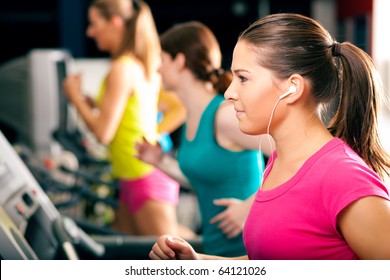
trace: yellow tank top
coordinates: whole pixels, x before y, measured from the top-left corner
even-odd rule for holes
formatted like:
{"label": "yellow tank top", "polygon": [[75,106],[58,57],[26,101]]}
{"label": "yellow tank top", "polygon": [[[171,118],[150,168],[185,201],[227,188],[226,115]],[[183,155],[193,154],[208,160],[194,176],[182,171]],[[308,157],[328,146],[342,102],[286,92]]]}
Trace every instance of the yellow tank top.
{"label": "yellow tank top", "polygon": [[[123,179],[138,179],[148,174],[153,171],[154,167],[141,161],[134,157],[136,152],[135,145],[136,141],[141,141],[144,136],[149,142],[154,143],[157,141],[157,106],[159,87],[159,83],[154,85],[144,80],[137,80],[134,88],[133,93],[129,95],[122,118],[115,135],[109,146],[109,150],[112,167],[112,174],[114,178]],[[129,56],[123,56],[117,59],[129,67],[134,67],[135,62]],[[101,86],[97,99],[97,104],[100,103],[105,92],[107,80],[106,76]]]}

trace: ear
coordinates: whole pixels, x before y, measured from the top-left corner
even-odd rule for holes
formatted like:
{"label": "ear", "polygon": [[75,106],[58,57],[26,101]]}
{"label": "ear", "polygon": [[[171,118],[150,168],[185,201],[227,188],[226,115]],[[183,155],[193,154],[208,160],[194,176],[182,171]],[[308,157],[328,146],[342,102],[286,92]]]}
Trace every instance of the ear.
{"label": "ear", "polygon": [[116,15],[113,16],[109,19],[111,20],[109,20],[112,25],[117,28],[123,28],[124,24],[123,20],[120,16]]}
{"label": "ear", "polygon": [[182,70],[185,69],[186,65],[186,58],[184,54],[179,52],[179,54],[178,52],[174,59],[174,62],[178,70]]}
{"label": "ear", "polygon": [[301,75],[297,74],[292,74],[288,80],[288,83],[291,87],[292,85],[296,87],[296,91],[291,94],[285,98],[287,100],[285,101],[287,104],[291,104],[295,102],[301,98],[305,89],[305,80]]}

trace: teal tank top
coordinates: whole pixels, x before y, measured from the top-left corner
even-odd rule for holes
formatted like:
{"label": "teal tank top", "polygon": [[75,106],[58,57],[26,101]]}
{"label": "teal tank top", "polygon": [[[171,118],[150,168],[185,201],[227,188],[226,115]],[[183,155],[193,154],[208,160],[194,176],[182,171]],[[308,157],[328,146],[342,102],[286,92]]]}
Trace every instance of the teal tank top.
{"label": "teal tank top", "polygon": [[229,257],[246,255],[246,253],[241,234],[229,240],[218,227],[218,223],[210,225],[209,220],[227,208],[212,204],[214,199],[225,198],[234,198],[245,200],[257,191],[260,183],[260,165],[265,165],[262,154],[254,150],[247,150],[236,152],[230,151],[218,145],[214,132],[215,115],[217,110],[224,99],[221,95],[216,95],[206,108],[201,117],[195,137],[192,141],[188,141],[186,134],[186,125],[183,126],[181,143],[178,152],[178,160],[180,168],[191,184],[195,191],[198,198],[202,225],[203,253]]}

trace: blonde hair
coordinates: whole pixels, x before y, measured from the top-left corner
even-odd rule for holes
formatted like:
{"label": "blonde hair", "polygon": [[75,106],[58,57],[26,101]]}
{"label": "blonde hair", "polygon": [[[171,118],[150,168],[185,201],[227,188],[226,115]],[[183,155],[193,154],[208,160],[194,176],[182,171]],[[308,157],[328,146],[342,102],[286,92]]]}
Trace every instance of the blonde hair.
{"label": "blonde hair", "polygon": [[121,45],[118,52],[114,56],[118,57],[126,52],[130,52],[142,62],[144,66],[146,78],[150,80],[157,69],[159,65],[161,51],[158,33],[152,13],[147,3],[141,0],[96,0],[92,2],[91,7],[98,9],[102,16],[107,20],[114,16],[118,16],[125,22],[125,34]]}

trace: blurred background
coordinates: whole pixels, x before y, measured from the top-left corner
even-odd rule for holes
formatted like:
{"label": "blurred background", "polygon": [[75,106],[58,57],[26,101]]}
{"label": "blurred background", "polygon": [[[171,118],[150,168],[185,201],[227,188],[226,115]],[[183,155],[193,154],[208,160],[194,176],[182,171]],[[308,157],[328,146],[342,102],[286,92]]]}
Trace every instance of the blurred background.
{"label": "blurred background", "polygon": [[[373,26],[375,15],[374,7],[377,3],[387,1],[367,0],[226,0],[222,5],[219,1],[201,0],[151,0],[147,1],[150,6],[154,15],[159,33],[164,31],[175,23],[191,20],[198,20],[204,22],[213,30],[221,44],[225,59],[225,65],[229,66],[231,53],[239,33],[259,17],[270,13],[287,12],[295,12],[310,16],[320,21],[340,41],[349,40],[355,43],[368,52],[372,53]],[[64,48],[69,49],[74,57],[88,57],[105,56],[96,49],[92,40],[86,38],[85,33],[87,25],[87,10],[90,0],[41,0],[33,1],[21,0],[19,1],[3,1],[0,5],[0,31],[3,39],[0,48],[0,62],[6,61],[14,57],[22,55],[33,48]]]}

